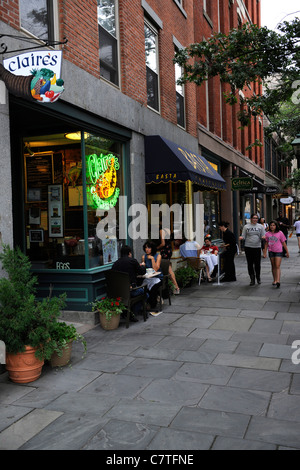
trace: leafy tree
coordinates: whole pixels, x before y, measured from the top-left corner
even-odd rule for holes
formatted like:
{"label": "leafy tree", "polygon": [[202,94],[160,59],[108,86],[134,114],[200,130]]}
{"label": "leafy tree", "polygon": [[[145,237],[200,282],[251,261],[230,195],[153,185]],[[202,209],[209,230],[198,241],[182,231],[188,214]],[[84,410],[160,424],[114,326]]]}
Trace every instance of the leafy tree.
{"label": "leafy tree", "polygon": [[[284,22],[278,25],[278,32],[254,24],[246,23],[239,28],[231,30],[228,34],[216,33],[210,38],[199,43],[192,44],[176,53],[174,61],[182,67],[183,73],[179,83],[193,82],[200,85],[210,78],[219,76],[221,81],[229,85],[230,91],[225,94],[226,103],[233,105],[239,101],[242,105],[237,117],[243,126],[249,125],[252,117],[263,113],[268,116],[271,122],[268,133],[277,132],[281,142],[279,149],[284,156],[284,164],[290,165],[294,155],[292,147],[290,143],[300,130],[300,19],[297,18],[290,22]],[[289,179],[285,182],[285,186],[300,188],[300,169],[294,171]],[[248,93],[254,83],[264,84],[261,93],[252,93]],[[245,89],[247,93],[240,95],[238,91]],[[248,146],[262,145],[257,141]]]}
{"label": "leafy tree", "polygon": [[[200,85],[211,77],[219,76],[221,81],[230,85],[230,91],[225,96],[227,103],[233,105],[240,100],[243,105],[243,111],[239,113],[238,118],[243,126],[248,125],[252,115],[257,115],[263,112],[269,116],[279,113],[282,103],[291,100],[296,93],[295,84],[299,79],[300,53],[300,20],[296,19],[290,22],[284,22],[278,26],[278,33],[265,27],[260,28],[254,24],[246,23],[239,28],[231,30],[228,35],[221,33],[216,33],[210,38],[199,43],[192,44],[176,53],[174,61],[182,67],[183,73],[179,83],[193,82]],[[260,84],[264,83],[264,93],[240,97],[238,91],[250,87],[255,82]],[[275,84],[273,80],[267,80],[276,77],[281,78]]]}

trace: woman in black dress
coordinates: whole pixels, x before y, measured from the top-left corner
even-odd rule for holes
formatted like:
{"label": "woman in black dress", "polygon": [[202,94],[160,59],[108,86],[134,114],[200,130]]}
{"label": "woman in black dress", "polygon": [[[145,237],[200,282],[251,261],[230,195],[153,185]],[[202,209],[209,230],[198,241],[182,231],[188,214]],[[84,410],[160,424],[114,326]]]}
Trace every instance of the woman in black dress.
{"label": "woman in black dress", "polygon": [[223,256],[224,258],[224,270],[225,274],[221,281],[222,282],[229,282],[236,281],[236,276],[234,260],[235,255],[237,251],[237,244],[236,239],[233,233],[228,229],[229,223],[223,221],[219,223],[219,228],[222,232],[225,249]]}

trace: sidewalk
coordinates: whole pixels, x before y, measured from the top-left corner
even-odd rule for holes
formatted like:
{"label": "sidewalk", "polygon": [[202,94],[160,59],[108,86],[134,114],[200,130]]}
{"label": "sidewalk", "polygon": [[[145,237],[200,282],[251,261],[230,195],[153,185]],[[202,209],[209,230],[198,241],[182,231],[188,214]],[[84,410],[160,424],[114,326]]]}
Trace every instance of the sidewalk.
{"label": "sidewalk", "polygon": [[171,307],[165,301],[163,313],[155,318],[150,316],[146,322],[131,323],[128,330],[123,323],[116,331],[104,331],[98,325],[85,333],[88,345],[88,355],[81,360],[82,345],[74,345],[73,366],[56,371],[45,365],[41,378],[27,386],[10,383],[5,372],[0,378],[0,449],[87,450],[147,450],[176,451],[185,450],[300,449],[300,365],[292,363],[292,353],[300,360],[300,351],[291,348],[293,341],[300,339],[300,256],[295,235],[288,242],[290,259],[282,258],[281,289],[273,288],[269,259],[262,259],[262,284],[250,287],[245,257],[242,253],[236,258],[237,282],[233,283],[196,285],[173,297]]}

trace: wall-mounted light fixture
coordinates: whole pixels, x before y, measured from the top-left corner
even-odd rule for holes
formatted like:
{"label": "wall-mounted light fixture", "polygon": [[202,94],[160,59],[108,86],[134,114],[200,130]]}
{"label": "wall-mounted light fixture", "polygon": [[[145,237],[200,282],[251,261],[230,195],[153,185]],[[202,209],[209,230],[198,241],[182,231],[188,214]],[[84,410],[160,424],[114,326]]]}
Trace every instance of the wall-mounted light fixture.
{"label": "wall-mounted light fixture", "polygon": [[31,155],[29,156],[33,156],[36,154],[31,150],[30,145],[28,142],[25,142],[24,145],[24,153]]}
{"label": "wall-mounted light fixture", "polygon": [[[74,132],[66,133],[65,136],[66,138],[71,140],[80,141],[81,139],[81,131],[76,131],[78,132]],[[84,139],[87,139],[90,135],[89,133],[85,132],[84,133]]]}

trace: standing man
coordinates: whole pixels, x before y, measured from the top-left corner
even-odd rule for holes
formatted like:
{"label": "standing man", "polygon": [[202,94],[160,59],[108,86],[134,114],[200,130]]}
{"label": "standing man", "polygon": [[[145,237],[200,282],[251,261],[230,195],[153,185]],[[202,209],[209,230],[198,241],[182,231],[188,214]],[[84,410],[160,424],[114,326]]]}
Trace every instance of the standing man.
{"label": "standing man", "polygon": [[[275,220],[278,222],[279,226],[280,229],[285,236],[286,240],[286,244],[287,244],[288,236],[288,230],[290,226],[288,218],[284,217],[282,213],[283,212],[279,212],[279,217]],[[283,256],[286,257],[286,251],[284,247],[283,250]]]}
{"label": "standing man", "polygon": [[243,229],[241,237],[238,238],[241,240],[245,240],[245,251],[248,267],[248,271],[250,278],[250,286],[255,285],[255,275],[258,284],[261,284],[260,271],[261,273],[261,250],[262,242],[265,238],[265,231],[264,227],[260,224],[258,224],[258,214],[252,214],[251,216],[250,223],[245,225]]}
{"label": "standing man", "polygon": [[299,216],[297,221],[295,221],[294,225],[296,232],[297,239],[298,243],[299,252],[300,254],[300,218]]}

